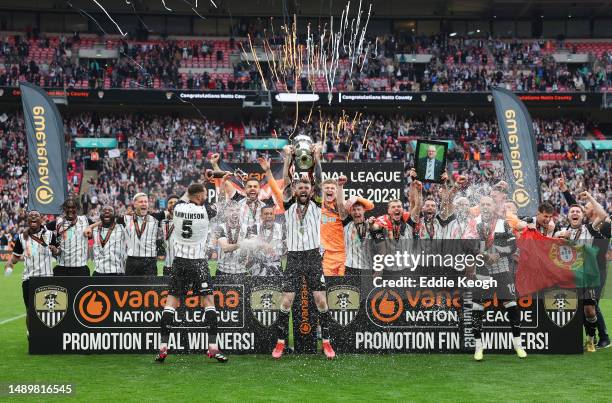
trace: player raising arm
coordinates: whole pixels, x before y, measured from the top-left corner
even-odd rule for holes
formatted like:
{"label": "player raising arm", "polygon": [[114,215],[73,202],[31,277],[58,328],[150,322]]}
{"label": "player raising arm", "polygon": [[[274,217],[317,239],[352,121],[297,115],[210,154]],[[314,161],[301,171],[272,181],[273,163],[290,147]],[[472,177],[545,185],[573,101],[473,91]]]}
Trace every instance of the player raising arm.
{"label": "player raising arm", "polygon": [[[312,190],[317,184],[312,185],[310,179],[304,177],[295,185],[292,199],[284,203],[285,211],[287,247],[287,266],[283,273],[283,292],[279,318],[277,322],[279,336],[275,347],[272,353],[273,358],[278,359],[282,356],[288,339],[289,317],[290,309],[296,293],[300,289],[301,277],[305,277],[309,289],[313,290],[313,295],[318,311],[323,341],[322,345],[323,351],[328,359],[333,359],[336,355],[331,345],[329,332],[330,316],[327,303],[325,279],[323,275],[322,260],[320,252],[321,205],[315,201],[317,194]],[[313,153],[316,166],[321,159],[321,149],[319,145],[314,145]],[[289,153],[285,153],[285,158],[293,158]]]}

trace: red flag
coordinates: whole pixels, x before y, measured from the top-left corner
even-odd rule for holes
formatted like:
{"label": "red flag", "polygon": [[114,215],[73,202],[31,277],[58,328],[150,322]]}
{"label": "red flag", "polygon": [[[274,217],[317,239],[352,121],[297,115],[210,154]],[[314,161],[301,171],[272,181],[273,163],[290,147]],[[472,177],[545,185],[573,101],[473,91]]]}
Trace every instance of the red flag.
{"label": "red flag", "polygon": [[515,283],[518,294],[522,296],[531,294],[543,289],[555,286],[562,288],[588,287],[597,286],[599,282],[599,276],[597,268],[597,263],[593,260],[597,249],[586,246],[574,244],[562,239],[546,237],[534,229],[525,229],[517,242],[519,253],[519,260]]}

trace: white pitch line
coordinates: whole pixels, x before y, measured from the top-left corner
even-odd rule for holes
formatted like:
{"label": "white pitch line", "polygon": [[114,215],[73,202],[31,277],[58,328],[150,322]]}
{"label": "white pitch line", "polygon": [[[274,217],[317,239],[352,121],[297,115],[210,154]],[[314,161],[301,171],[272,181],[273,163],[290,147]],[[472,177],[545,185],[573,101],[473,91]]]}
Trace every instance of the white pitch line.
{"label": "white pitch line", "polygon": [[13,321],[24,317],[27,315],[24,313],[17,316],[7,319],[0,321],[0,325],[2,325]]}

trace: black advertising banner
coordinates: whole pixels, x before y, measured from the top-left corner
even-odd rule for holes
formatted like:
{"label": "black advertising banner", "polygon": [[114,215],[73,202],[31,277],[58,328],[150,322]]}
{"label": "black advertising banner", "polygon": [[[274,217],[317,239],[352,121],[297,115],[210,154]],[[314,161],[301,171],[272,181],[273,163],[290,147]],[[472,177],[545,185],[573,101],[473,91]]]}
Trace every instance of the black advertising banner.
{"label": "black advertising banner", "polygon": [[[160,277],[141,278],[133,277],[58,277],[54,278],[32,278],[29,285],[32,308],[30,313],[31,331],[29,353],[34,354],[67,353],[128,353],[157,351],[159,344],[159,325],[167,293],[166,278]],[[281,288],[279,277],[255,278],[247,284],[220,284],[215,287],[214,297],[219,319],[217,339],[221,348],[231,354],[240,353],[270,353],[276,341],[276,322],[280,305]],[[202,297],[189,296],[182,300],[175,319],[175,325],[169,339],[170,350],[176,353],[206,352],[208,342],[207,330],[204,324],[204,310]]]}
{"label": "black advertising banner", "polygon": [[[328,288],[328,303],[333,322],[331,330],[334,348],[339,353],[446,353],[473,352],[474,342],[471,314],[472,294],[464,289],[441,288],[432,283],[430,287],[362,287],[371,281],[348,281],[344,278],[330,276],[327,280]],[[558,354],[582,354],[582,306],[574,290],[549,290],[538,297],[527,296],[517,300],[521,318],[521,338],[527,353]],[[502,300],[495,295],[484,303],[485,309],[482,338],[486,351],[501,353],[513,353],[512,336],[508,314],[503,307]],[[559,310],[554,301],[562,295],[566,303],[563,310]],[[359,288],[354,284],[363,284]]]}
{"label": "black advertising banner", "polygon": [[[233,107],[242,108],[245,97],[255,95],[255,91],[206,91],[166,89],[45,89],[50,96],[66,96],[69,105],[94,104],[116,105],[121,103],[139,105],[182,105],[188,107],[195,105],[202,107]],[[492,102],[492,94],[483,92],[460,93],[438,92],[357,92],[345,93],[339,92],[332,94],[332,103],[329,104],[327,93],[308,93],[308,102],[300,104],[300,109],[314,105],[324,107],[360,108],[366,106],[419,108],[426,107],[442,107],[489,106]],[[573,108],[601,108],[603,93],[576,93],[522,93],[517,96],[530,107],[543,107],[547,108],[569,106]],[[18,102],[22,92],[17,88],[5,87],[0,89],[0,102]],[[283,100],[279,93],[271,92],[272,106],[276,108],[283,107],[294,108],[297,103]]]}
{"label": "black advertising banner", "polygon": [[517,204],[519,216],[535,216],[540,201],[539,171],[535,138],[531,118],[524,104],[510,91],[499,88],[493,88],[493,95],[502,145],[504,168],[506,179],[510,186],[510,197]]}
{"label": "black advertising banner", "polygon": [[[30,279],[29,290],[31,303],[29,353],[36,354],[154,353],[159,346],[159,323],[164,302],[167,295],[165,278],[113,277],[36,277]],[[465,289],[441,288],[433,284],[417,288],[395,286],[383,287],[376,283],[347,277],[327,277],[328,301],[332,321],[331,332],[333,345],[338,353],[463,353],[473,351],[473,337],[471,325],[471,296]],[[214,297],[220,319],[218,341],[220,348],[229,354],[270,353],[274,347],[281,293],[280,278],[251,277],[247,284],[223,284],[216,287]],[[517,300],[521,316],[521,339],[528,353],[549,354],[582,354],[582,305],[575,290],[546,290],[537,298],[529,296]],[[200,353],[205,351],[208,343],[201,298],[187,297],[181,304],[170,339],[170,350],[175,353]],[[509,319],[496,295],[485,302],[483,341],[487,352],[512,353]],[[316,320],[311,317],[306,321],[294,319],[294,330],[302,327],[312,335],[316,330]],[[299,342],[303,352],[312,352],[316,343],[311,337]],[[296,301],[303,302],[297,294]]]}
{"label": "black advertising banner", "polygon": [[27,138],[28,150],[28,209],[37,210],[44,214],[59,214],[67,192],[67,155],[64,137],[63,121],[56,106],[44,90],[34,85],[27,83],[21,83],[22,101]]}

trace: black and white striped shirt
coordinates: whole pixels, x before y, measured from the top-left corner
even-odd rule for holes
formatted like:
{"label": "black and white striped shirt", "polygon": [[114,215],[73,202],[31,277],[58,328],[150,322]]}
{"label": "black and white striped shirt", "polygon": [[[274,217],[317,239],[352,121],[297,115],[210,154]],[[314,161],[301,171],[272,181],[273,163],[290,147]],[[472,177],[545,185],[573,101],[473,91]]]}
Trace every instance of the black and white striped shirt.
{"label": "black and white striped shirt", "polygon": [[[247,273],[246,256],[240,248],[229,252],[224,252],[219,245],[218,269],[220,272],[232,274]],[[218,240],[225,239],[230,244],[235,244],[244,238],[245,233],[241,229],[241,224],[233,228],[227,225],[221,224],[217,229],[216,237]]]}
{"label": "black and white striped shirt", "polygon": [[101,226],[95,227],[92,233],[93,241],[93,258],[96,272],[104,274],[125,274],[126,244],[127,237],[125,227],[121,224],[115,223],[108,228]]}
{"label": "black and white striped shirt", "polygon": [[209,232],[209,219],[216,215],[216,209],[206,202],[202,207],[190,202],[179,201],[174,208],[172,221],[175,229],[171,238],[173,241],[174,257],[179,257],[187,259],[205,259],[207,250],[207,240]]}
{"label": "black and white striped shirt", "polygon": [[[300,251],[304,251],[321,248],[320,236],[321,208],[313,201],[310,199],[306,205],[302,205],[294,201],[285,202],[285,218],[287,234],[287,250],[291,252]],[[306,207],[305,215],[303,212]],[[298,213],[302,211],[301,215]]]}
{"label": "black and white striped shirt", "polygon": [[356,224],[349,216],[349,219],[345,220],[344,231],[345,262],[345,266],[351,268],[364,270],[369,268],[366,252],[367,250],[367,244],[369,237],[368,223],[364,222],[360,224]]}
{"label": "black and white striped shirt", "polygon": [[574,241],[580,244],[589,246],[592,245],[594,238],[589,230],[586,225],[582,224],[579,228],[573,228],[569,226],[564,230],[562,230],[555,232],[554,236],[558,237],[562,232],[567,231],[570,233],[569,240]]}
{"label": "black and white striped shirt", "polygon": [[159,228],[159,221],[164,218],[164,212],[154,214],[148,214],[144,217],[133,215],[128,215],[117,219],[117,223],[125,225],[127,240],[127,256],[134,257],[157,257],[157,243]]}
{"label": "black and white striped shirt", "polygon": [[449,239],[449,232],[450,228],[449,225],[455,217],[452,216],[445,220],[438,214],[429,221],[422,219],[419,227],[419,231],[418,235],[419,239],[426,240],[430,240]]}
{"label": "black and white striped shirt", "polygon": [[13,254],[19,257],[23,257],[25,268],[23,274],[23,281],[27,280],[32,277],[38,277],[53,276],[52,263],[52,255],[48,245],[55,244],[56,241],[54,233],[42,227],[40,231],[34,235],[29,235],[26,240],[22,234],[19,234],[13,249]]}
{"label": "black and white striped shirt", "polygon": [[81,267],[87,265],[89,245],[88,244],[88,239],[84,234],[85,229],[93,222],[85,216],[77,216],[74,223],[68,221],[63,217],[58,218],[57,220],[46,224],[47,229],[54,231],[58,240],[60,249],[60,253],[57,259],[57,264],[66,267]]}
{"label": "black and white striped shirt", "polygon": [[173,239],[174,229],[174,225],[171,219],[163,219],[161,222],[161,233],[165,247],[165,258],[164,267],[172,267],[174,258],[174,243]]}
{"label": "black and white striped shirt", "polygon": [[264,201],[256,200],[250,203],[248,198],[237,193],[232,200],[238,201],[238,205],[240,210],[240,219],[243,226],[248,227],[254,227],[258,226],[261,222],[261,209],[267,205]]}
{"label": "black and white striped shirt", "polygon": [[499,254],[499,259],[494,263],[487,264],[487,268],[490,274],[497,274],[510,271],[511,256],[516,250],[516,239],[514,233],[504,219],[496,219],[494,223],[488,223],[482,222],[481,216],[476,218],[478,232],[480,240],[480,253]]}
{"label": "black and white striped shirt", "polygon": [[468,216],[459,218],[454,214],[449,217],[449,221],[447,225],[443,227],[443,233],[439,239],[455,240],[478,239],[478,234],[476,228],[476,222],[474,218]]}

